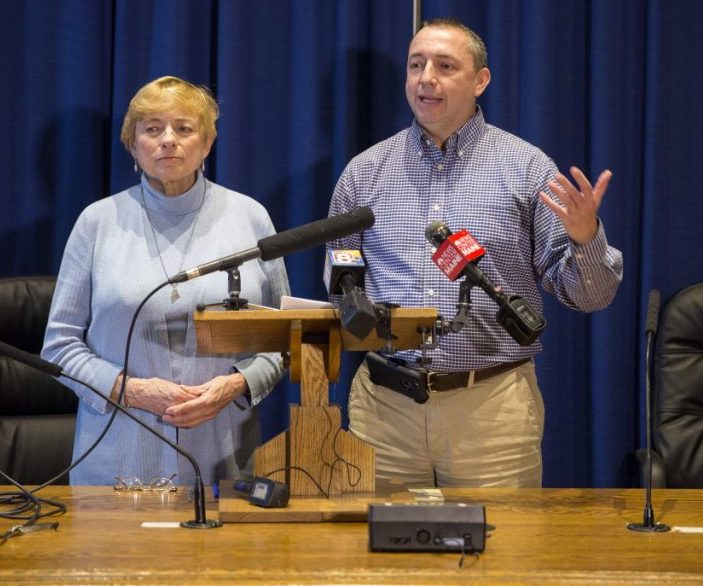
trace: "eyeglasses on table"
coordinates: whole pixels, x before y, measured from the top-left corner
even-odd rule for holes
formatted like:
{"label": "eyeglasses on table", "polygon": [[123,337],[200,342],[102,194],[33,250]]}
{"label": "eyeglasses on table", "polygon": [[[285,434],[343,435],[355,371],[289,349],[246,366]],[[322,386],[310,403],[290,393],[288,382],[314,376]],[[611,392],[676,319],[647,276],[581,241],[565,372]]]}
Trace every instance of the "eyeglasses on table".
{"label": "eyeglasses on table", "polygon": [[165,492],[177,492],[177,487],[172,480],[178,475],[174,473],[169,477],[161,477],[153,478],[144,484],[138,477],[128,477],[116,476],[113,488],[117,491],[142,491]]}

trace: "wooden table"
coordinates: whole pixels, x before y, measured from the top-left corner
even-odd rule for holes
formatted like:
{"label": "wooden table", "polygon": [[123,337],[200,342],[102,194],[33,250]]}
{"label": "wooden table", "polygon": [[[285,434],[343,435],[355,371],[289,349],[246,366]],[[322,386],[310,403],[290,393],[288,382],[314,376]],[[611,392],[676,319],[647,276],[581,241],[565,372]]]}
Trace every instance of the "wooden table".
{"label": "wooden table", "polygon": [[[443,489],[447,500],[486,505],[487,521],[493,527],[483,555],[467,557],[460,569],[458,553],[373,553],[368,551],[368,526],[365,522],[281,523],[227,523],[220,529],[142,528],[143,521],[186,521],[194,516],[184,490],[165,496],[152,493],[120,494],[107,487],[48,487],[38,495],[62,500],[68,507],[68,514],[55,518],[60,524],[58,531],[41,531],[12,538],[0,547],[0,585],[129,584],[187,586],[219,584],[433,584],[447,586],[459,583],[486,584],[578,585],[583,584],[703,584],[703,535],[674,532],[658,534],[635,533],[626,529],[626,523],[642,521],[643,491],[627,489]],[[653,499],[657,520],[673,526],[703,526],[703,490],[653,490]],[[217,518],[217,501],[208,501],[208,517]],[[0,532],[15,523],[0,518]],[[382,499],[370,497],[369,503]]]}

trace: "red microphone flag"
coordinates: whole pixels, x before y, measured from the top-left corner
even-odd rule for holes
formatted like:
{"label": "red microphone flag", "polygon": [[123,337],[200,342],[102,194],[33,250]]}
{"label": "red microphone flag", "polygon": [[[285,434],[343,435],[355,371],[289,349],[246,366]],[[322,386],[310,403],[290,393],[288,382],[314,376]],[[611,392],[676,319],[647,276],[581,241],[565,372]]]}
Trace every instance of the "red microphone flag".
{"label": "red microphone flag", "polygon": [[485,250],[474,238],[467,230],[461,230],[448,236],[442,243],[433,255],[432,260],[445,275],[452,281],[456,280],[462,274],[468,263],[476,261],[485,254]]}

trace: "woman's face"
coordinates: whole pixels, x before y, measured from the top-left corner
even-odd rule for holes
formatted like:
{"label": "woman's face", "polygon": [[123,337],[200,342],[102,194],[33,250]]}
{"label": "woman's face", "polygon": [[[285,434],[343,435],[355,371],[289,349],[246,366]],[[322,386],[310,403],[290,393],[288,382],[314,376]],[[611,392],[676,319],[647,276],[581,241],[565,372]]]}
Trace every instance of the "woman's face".
{"label": "woman's face", "polygon": [[160,112],[138,121],[135,130],[135,140],[132,152],[142,170],[147,174],[150,184],[159,191],[167,195],[179,195],[188,190],[195,183],[196,171],[209,153],[212,145],[212,140],[205,141],[197,115],[190,112],[174,110]]}

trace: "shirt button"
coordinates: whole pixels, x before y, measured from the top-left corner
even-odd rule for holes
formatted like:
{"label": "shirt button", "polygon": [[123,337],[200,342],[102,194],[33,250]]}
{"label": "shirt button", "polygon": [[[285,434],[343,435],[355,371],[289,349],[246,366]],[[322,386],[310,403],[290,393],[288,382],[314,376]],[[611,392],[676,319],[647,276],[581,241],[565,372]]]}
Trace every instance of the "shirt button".
{"label": "shirt button", "polygon": [[440,164],[437,164],[436,169],[440,171],[444,169],[444,165],[442,163],[438,163]]}
{"label": "shirt button", "polygon": [[435,293],[433,289],[429,289],[427,292],[428,296],[432,297],[433,295],[434,297]]}
{"label": "shirt button", "polygon": [[575,255],[576,259],[580,260],[584,258],[584,255],[581,253],[576,253]]}
{"label": "shirt button", "polygon": [[440,208],[441,207],[437,204],[434,204],[433,209],[433,211],[438,211]]}
{"label": "shirt button", "polygon": [[459,150],[458,153],[459,157],[463,157],[464,152],[463,150]]}

